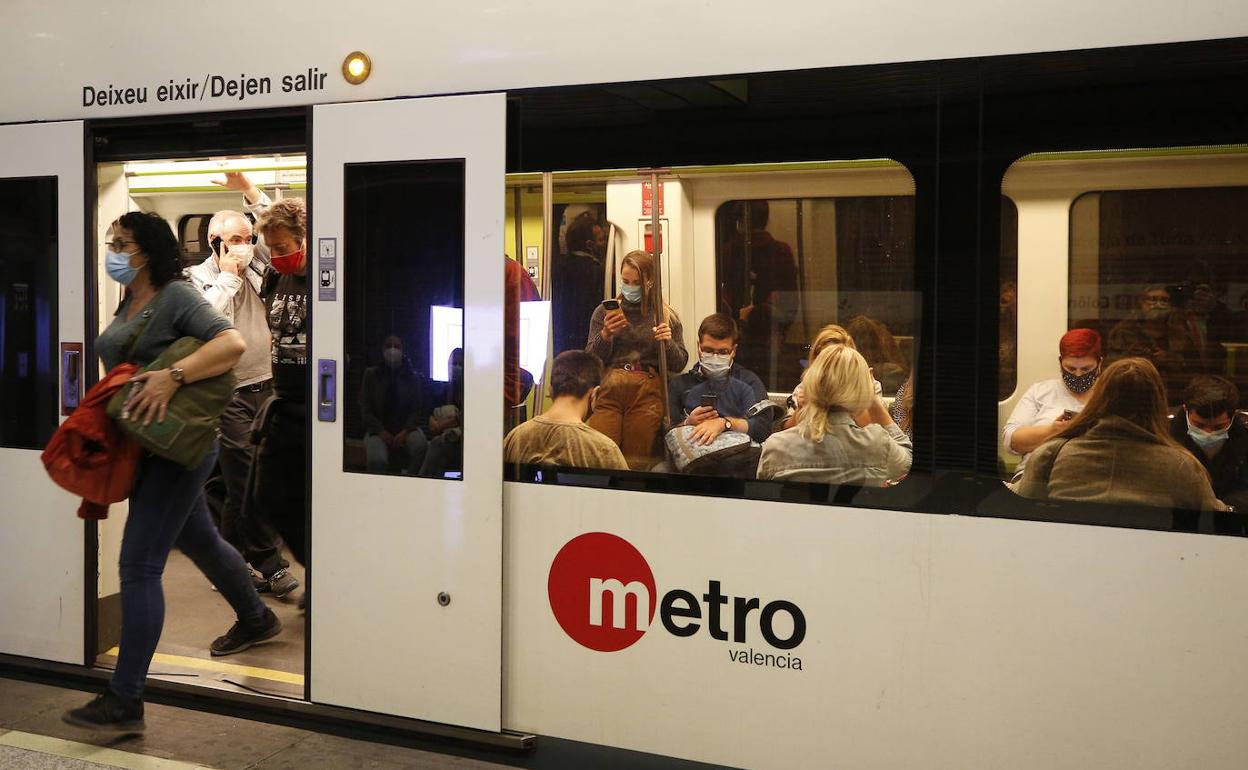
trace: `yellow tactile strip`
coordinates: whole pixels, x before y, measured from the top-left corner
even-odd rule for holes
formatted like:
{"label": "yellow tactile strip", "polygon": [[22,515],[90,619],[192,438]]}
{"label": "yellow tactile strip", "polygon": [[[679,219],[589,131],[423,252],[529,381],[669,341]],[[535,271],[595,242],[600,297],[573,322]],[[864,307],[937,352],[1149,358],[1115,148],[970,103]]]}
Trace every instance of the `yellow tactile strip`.
{"label": "yellow tactile strip", "polygon": [[[220,661],[162,653],[156,653],[153,657],[153,662],[173,666],[179,666],[198,670],[247,676],[290,684],[302,687],[305,681],[303,675],[264,668],[226,663]],[[115,647],[104,654],[115,658],[119,650]]]}
{"label": "yellow tactile strip", "polygon": [[0,746],[13,748],[60,757],[75,759],[101,766],[131,770],[212,770],[206,766],[128,752],[51,737],[16,731],[0,734]]}

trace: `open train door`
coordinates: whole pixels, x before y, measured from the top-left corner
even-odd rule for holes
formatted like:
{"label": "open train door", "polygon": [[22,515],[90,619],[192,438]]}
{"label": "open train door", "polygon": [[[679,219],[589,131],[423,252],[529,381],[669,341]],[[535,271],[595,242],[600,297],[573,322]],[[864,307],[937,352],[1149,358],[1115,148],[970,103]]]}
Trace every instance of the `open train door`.
{"label": "open train door", "polygon": [[78,664],[84,660],[84,596],[85,588],[83,522],[74,515],[80,501],[53,484],[44,471],[39,455],[62,417],[76,404],[93,369],[84,356],[84,130],[81,121],[0,126],[0,475],[0,653]]}
{"label": "open train door", "polygon": [[501,673],[503,215],[505,158],[505,97],[500,94],[316,106],[313,111],[312,168],[312,229],[307,244],[312,330],[308,365],[312,371],[311,422],[310,699],[316,702],[496,731],[500,729]]}

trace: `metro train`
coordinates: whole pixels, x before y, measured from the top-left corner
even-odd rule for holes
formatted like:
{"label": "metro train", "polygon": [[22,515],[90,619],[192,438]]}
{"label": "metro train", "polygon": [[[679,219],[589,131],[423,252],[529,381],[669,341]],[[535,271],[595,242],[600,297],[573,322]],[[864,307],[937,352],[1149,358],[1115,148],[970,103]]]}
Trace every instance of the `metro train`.
{"label": "metro train", "polygon": [[[1195,371],[1248,382],[1248,107],[1248,11],[1207,3],[1129,14],[1066,2],[1030,9],[1026,26],[976,1],[947,18],[910,3],[882,39],[878,11],[783,2],[766,10],[736,2],[697,12],[650,3],[581,19],[562,6],[413,9],[387,2],[388,23],[314,2],[298,17],[226,2],[253,23],[222,50],[152,37],[101,9],[72,19],[48,9],[20,8],[6,30],[0,113],[0,402],[0,672],[96,687],[115,659],[120,624],[117,565],[125,503],[99,523],[75,519],[76,501],[45,477],[39,450],[100,374],[93,343],[122,298],[102,269],[103,245],[113,219],[129,209],[160,213],[179,238],[187,265],[208,257],[207,219],[242,202],[221,175],[240,171],[272,198],[303,196],[310,211],[309,414],[307,614],[289,598],[267,598],[288,626],[282,637],[231,658],[210,661],[205,648],[230,611],[181,556],[167,566],[168,623],[149,681],[150,698],[252,717],[473,744],[501,763],[532,767],[1240,767],[1248,745],[1233,719],[1248,696],[1245,514],[1020,499],[1003,485],[1019,459],[1002,445],[1001,428],[1030,384],[1057,376],[1057,339],[1071,327],[1095,328],[1107,340],[1154,285],[1194,319],[1196,290],[1212,293],[1225,322]],[[548,408],[552,357],[581,346],[589,318],[563,312],[616,296],[622,257],[635,249],[658,254],[663,295],[682,322],[682,347],[696,352],[699,320],[723,311],[740,322],[738,361],[757,373],[776,406],[785,404],[808,361],[810,339],[828,322],[850,326],[888,400],[906,383],[913,397],[913,466],[904,480],[879,488],[757,480],[750,474],[518,466],[502,462],[505,431]],[[421,428],[442,442],[438,462],[375,464],[367,457],[361,383],[392,336],[425,386]],[[499,402],[507,376],[503,257],[527,271],[537,298],[519,307],[523,398]],[[598,274],[569,291],[556,276],[578,248],[568,236],[583,213],[596,225]],[[148,29],[186,25],[175,8],[149,8]],[[96,59],[79,52],[90,41],[141,55]],[[451,405],[460,422],[449,431],[429,419]]]}

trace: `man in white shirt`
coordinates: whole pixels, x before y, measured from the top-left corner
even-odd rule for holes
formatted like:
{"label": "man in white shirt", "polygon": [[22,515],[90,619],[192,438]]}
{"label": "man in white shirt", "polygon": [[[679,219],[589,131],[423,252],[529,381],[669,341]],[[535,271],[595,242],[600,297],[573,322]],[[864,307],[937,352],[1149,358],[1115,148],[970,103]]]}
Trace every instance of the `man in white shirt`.
{"label": "man in white shirt", "polygon": [[219,461],[226,490],[220,525],[223,535],[261,575],[260,587],[280,597],[297,588],[298,582],[288,571],[289,563],[282,557],[277,535],[260,510],[249,510],[244,517],[244,504],[253,456],[251,426],[263,403],[273,395],[268,315],[261,293],[268,260],[257,259],[252,224],[241,212],[226,210],[217,213],[209,224],[208,233],[212,256],[187,270],[187,277],[205,299],[235,325],[247,343],[247,351],[234,370],[237,380],[235,396],[222,414]]}

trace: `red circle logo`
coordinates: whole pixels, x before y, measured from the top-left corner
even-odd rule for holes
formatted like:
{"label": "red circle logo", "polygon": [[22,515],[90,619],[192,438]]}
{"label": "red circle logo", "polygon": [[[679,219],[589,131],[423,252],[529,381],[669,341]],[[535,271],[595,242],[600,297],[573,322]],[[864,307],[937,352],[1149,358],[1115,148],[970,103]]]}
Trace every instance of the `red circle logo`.
{"label": "red circle logo", "polygon": [[580,535],[564,545],[553,560],[548,577],[548,595],[552,611],[561,627],[573,640],[590,649],[611,653],[629,647],[641,638],[652,623],[658,599],[653,574],[643,555],[629,542],[613,534],[596,532]]}

